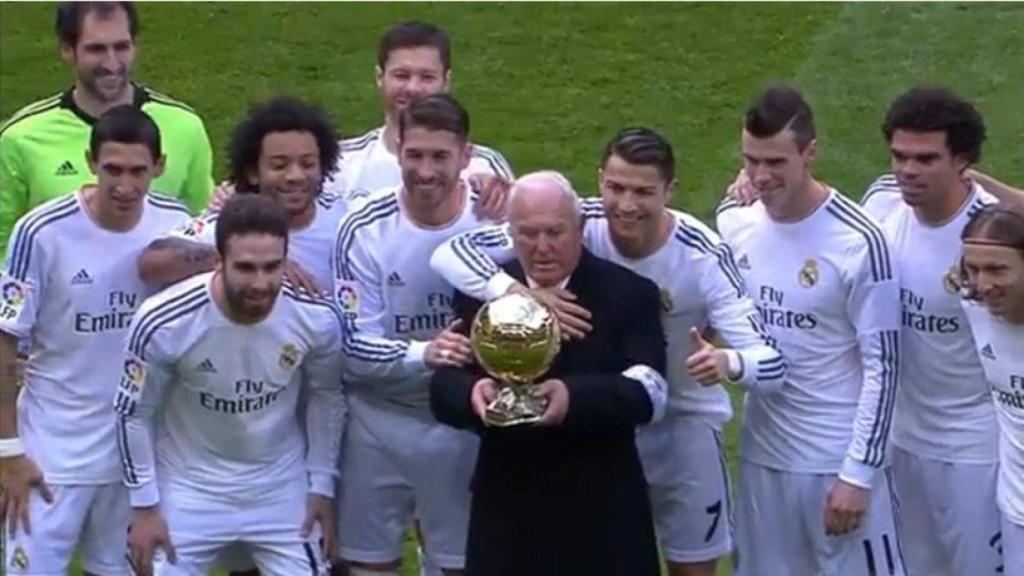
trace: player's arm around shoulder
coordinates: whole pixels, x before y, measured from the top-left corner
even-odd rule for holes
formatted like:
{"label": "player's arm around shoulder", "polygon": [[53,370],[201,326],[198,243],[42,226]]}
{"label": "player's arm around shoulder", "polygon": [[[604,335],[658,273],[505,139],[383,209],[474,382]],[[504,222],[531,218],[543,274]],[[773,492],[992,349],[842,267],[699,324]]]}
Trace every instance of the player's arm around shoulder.
{"label": "player's arm around shoulder", "polygon": [[722,241],[734,250],[745,235],[753,226],[756,221],[755,211],[759,203],[747,205],[727,198],[716,208],[715,223],[715,228]]}
{"label": "player's arm around shoulder", "polygon": [[214,246],[214,236],[217,214],[208,212],[185,221],[171,229],[167,234],[154,240],[143,250],[137,261],[140,277],[146,284],[166,286],[198,274],[213,270],[216,260],[216,250]]}
{"label": "player's arm around shoulder", "polygon": [[472,297],[487,301],[503,294],[517,281],[497,266],[499,262],[506,262],[514,258],[513,244],[508,223],[486,226],[459,234],[440,244],[434,251],[430,260],[430,267],[456,289]]}
{"label": "player's arm around shoulder", "polygon": [[861,197],[860,204],[865,213],[879,223],[885,222],[887,218],[895,214],[902,205],[902,198],[897,179],[891,174],[884,174],[872,182]]}

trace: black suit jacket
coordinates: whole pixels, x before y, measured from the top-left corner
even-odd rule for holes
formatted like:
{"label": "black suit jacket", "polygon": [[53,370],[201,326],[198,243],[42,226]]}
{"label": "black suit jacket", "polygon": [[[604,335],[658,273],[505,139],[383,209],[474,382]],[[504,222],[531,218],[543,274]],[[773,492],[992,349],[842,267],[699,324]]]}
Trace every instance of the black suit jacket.
{"label": "black suit jacket", "polygon": [[[468,576],[569,576],[573,575],[658,576],[657,551],[646,486],[634,439],[635,427],[652,419],[652,407],[648,394],[637,381],[622,376],[623,371],[639,363],[665,373],[665,342],[660,322],[659,293],[654,284],[628,270],[584,252],[566,288],[591,312],[593,329],[583,340],[565,342],[546,378],[562,378],[569,390],[569,411],[560,427],[485,428],[471,408],[470,395],[473,384],[486,373],[477,365],[464,370],[446,369],[436,371],[431,383],[431,407],[438,420],[455,427],[475,430],[482,437],[473,483],[473,499],[467,550]],[[467,330],[481,302],[456,293],[455,309]],[[504,268],[522,282],[525,276],[517,261]]]}

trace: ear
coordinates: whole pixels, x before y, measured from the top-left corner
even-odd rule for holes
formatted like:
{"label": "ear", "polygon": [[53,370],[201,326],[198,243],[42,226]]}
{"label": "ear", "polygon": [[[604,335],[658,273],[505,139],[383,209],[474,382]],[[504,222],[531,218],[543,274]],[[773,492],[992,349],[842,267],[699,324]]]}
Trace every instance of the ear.
{"label": "ear", "polygon": [[952,156],[952,163],[958,174],[962,174],[971,167],[971,162],[964,157],[960,155]]}
{"label": "ear", "polygon": [[93,156],[91,150],[85,149],[84,155],[86,162],[90,170],[94,175],[98,173],[98,166],[96,160]]}
{"label": "ear", "polygon": [[154,164],[153,173],[153,178],[155,179],[160,177],[164,172],[166,165],[166,155],[161,155]]}
{"label": "ear", "polygon": [[467,141],[463,143],[461,152],[460,153],[460,172],[464,171],[469,165],[471,161],[473,154],[474,148],[472,144]]}
{"label": "ear", "polygon": [[247,183],[255,189],[259,190],[259,181],[258,170],[254,168],[251,168],[247,170],[245,175]]}
{"label": "ear", "polygon": [[452,71],[453,70],[449,69],[444,73],[443,92],[447,93],[450,92],[452,77]]}
{"label": "ear", "polygon": [[677,186],[677,179],[673,178],[665,187],[665,193],[666,205],[668,202],[675,194]]}
{"label": "ear", "polygon": [[374,69],[375,75],[375,84],[378,90],[383,90],[383,85],[384,71],[379,65],[375,65]]}
{"label": "ear", "polygon": [[61,42],[58,47],[59,49],[61,59],[69,66],[73,66],[75,62],[75,51],[74,46],[63,42]]}
{"label": "ear", "polygon": [[816,138],[810,141],[805,148],[801,154],[805,161],[809,165],[814,163],[816,159],[818,150],[818,142]]}

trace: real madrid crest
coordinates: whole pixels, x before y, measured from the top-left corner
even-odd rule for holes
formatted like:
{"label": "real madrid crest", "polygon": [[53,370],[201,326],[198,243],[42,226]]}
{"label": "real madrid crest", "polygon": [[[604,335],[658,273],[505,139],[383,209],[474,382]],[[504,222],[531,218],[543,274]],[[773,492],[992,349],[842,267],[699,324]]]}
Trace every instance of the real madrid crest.
{"label": "real madrid crest", "polygon": [[812,258],[805,261],[804,265],[799,272],[798,277],[798,281],[799,285],[805,288],[811,288],[816,284],[819,278],[818,262]]}
{"label": "real madrid crest", "polygon": [[292,344],[288,343],[282,347],[279,359],[279,364],[282,369],[292,371],[298,364],[300,357],[299,350]]}
{"label": "real madrid crest", "polygon": [[23,571],[28,569],[29,565],[29,559],[25,551],[21,546],[17,546],[13,551],[11,565],[12,567]]}
{"label": "real madrid crest", "polygon": [[943,277],[942,282],[943,282],[943,286],[947,293],[954,295],[958,295],[962,284],[959,266],[953,264]]}
{"label": "real madrid crest", "polygon": [[672,311],[674,306],[674,303],[672,299],[671,293],[665,289],[660,289],[660,305],[662,313],[666,314]]}

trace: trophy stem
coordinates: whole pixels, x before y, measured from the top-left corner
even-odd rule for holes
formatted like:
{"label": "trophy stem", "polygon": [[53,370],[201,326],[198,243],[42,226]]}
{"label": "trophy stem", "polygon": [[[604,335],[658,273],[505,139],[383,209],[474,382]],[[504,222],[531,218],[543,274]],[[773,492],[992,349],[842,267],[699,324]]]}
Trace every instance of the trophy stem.
{"label": "trophy stem", "polygon": [[547,408],[547,399],[536,395],[536,387],[532,385],[513,385],[501,382],[497,396],[487,407],[484,419],[486,425],[501,427],[505,427],[536,423],[540,420]]}

